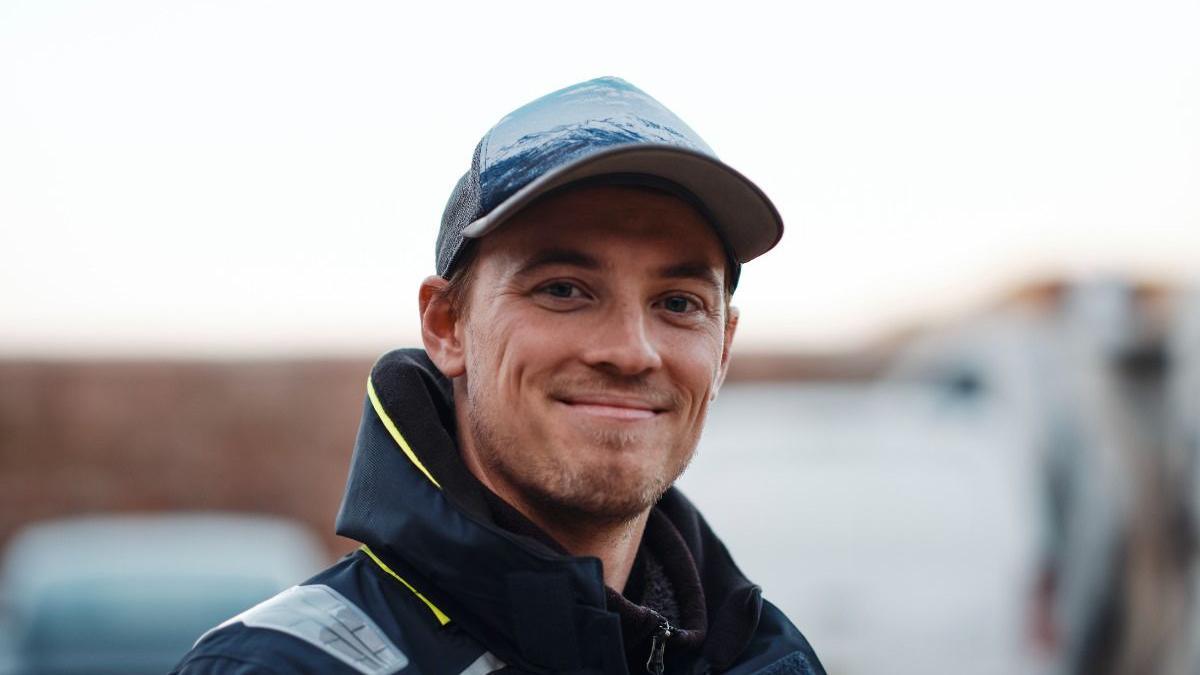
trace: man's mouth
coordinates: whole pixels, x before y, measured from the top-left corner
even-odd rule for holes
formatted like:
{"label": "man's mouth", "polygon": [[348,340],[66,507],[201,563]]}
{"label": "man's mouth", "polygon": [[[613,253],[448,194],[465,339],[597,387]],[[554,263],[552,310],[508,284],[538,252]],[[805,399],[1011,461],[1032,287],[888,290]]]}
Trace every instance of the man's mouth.
{"label": "man's mouth", "polygon": [[579,395],[575,396],[555,397],[558,402],[568,406],[575,412],[594,416],[620,420],[628,420],[632,421],[650,419],[667,411],[665,407],[647,399],[637,397],[606,395]]}

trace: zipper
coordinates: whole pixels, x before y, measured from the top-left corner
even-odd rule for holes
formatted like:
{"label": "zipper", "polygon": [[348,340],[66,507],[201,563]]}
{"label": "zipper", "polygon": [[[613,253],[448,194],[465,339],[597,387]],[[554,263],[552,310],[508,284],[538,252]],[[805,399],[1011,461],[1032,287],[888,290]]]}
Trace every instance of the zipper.
{"label": "zipper", "polygon": [[673,628],[665,618],[661,618],[661,622],[654,632],[651,637],[651,651],[646,666],[647,672],[653,675],[663,675],[665,669],[664,662],[664,655],[666,642],[672,634]]}

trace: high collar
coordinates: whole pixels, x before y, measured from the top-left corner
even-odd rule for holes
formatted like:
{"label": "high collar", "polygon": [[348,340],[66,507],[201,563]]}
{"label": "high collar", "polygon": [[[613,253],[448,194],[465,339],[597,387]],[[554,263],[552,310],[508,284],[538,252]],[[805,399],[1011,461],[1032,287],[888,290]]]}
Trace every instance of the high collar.
{"label": "high collar", "polygon": [[[531,668],[564,672],[584,669],[623,672],[625,659],[620,617],[611,610],[598,558],[573,557],[530,532],[499,525],[488,503],[491,496],[463,464],[457,449],[451,387],[422,350],[398,350],[381,357],[372,370],[347,486],[337,523],[337,533],[365,543],[383,559],[405,571],[407,579],[464,630],[483,639],[501,660]],[[703,595],[708,632],[701,649],[706,659],[718,668],[733,661],[747,644],[757,624],[761,603],[760,591],[739,572],[723,546],[688,500],[673,487],[656,506],[654,519],[661,518],[690,554]]]}

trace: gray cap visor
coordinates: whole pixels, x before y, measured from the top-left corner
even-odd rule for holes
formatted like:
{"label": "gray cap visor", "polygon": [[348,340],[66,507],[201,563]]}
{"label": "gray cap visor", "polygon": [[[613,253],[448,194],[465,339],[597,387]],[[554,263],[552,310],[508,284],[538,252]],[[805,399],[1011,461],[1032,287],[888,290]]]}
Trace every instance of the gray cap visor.
{"label": "gray cap visor", "polygon": [[520,189],[483,216],[467,225],[462,232],[464,238],[479,238],[492,231],[539,197],[559,187],[588,178],[612,174],[644,174],[668,180],[690,192],[706,207],[720,236],[739,263],[747,262],[771,249],[781,238],[783,231],[782,219],[773,204],[757,186],[734,169],[708,155],[680,147],[637,144],[615,147],[590,154],[580,160],[549,170]]}

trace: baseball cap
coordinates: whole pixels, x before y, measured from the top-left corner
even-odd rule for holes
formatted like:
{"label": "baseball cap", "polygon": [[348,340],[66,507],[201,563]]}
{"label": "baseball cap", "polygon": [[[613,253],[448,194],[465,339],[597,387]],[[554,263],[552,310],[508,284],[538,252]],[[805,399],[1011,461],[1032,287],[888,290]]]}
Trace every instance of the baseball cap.
{"label": "baseball cap", "polygon": [[470,168],[457,183],[445,208],[436,247],[437,274],[449,278],[466,243],[489,233],[539,197],[561,187],[588,180],[645,185],[670,191],[694,204],[709,221],[725,246],[733,268],[731,287],[735,287],[741,265],[773,248],[782,236],[783,222],[775,206],[755,184],[721,161],[697,133],[662,104],[621,78],[603,77],[570,86],[537,99],[506,115],[484,135],[475,149]]}

